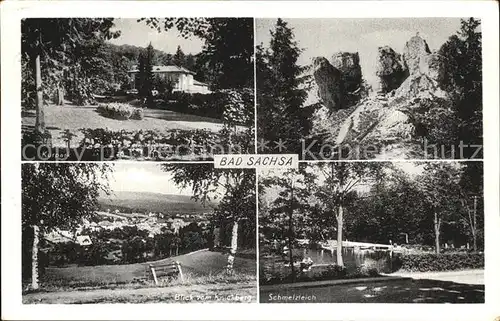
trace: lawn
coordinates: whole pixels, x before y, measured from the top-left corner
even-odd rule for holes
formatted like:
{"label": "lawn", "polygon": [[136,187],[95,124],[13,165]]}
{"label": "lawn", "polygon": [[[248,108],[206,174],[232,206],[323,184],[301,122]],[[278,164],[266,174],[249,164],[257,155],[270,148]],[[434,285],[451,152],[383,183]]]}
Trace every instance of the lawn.
{"label": "lawn", "polygon": [[[143,263],[119,265],[85,266],[76,266],[61,268],[47,268],[42,282],[46,285],[62,286],[97,285],[124,284],[136,281],[138,279],[144,278],[146,269],[149,263],[154,263],[152,262]],[[219,274],[224,271],[227,261],[227,255],[217,252],[206,251],[196,252],[197,253],[183,255],[153,262],[158,263],[168,260],[175,260],[180,262],[183,272],[193,278],[202,277]],[[234,265],[236,273],[244,275],[256,275],[256,261],[251,259],[236,257]]]}
{"label": "lawn", "polygon": [[[159,261],[136,264],[73,267],[57,268],[47,268],[41,282],[42,288],[36,291],[28,290],[23,293],[23,303],[59,303],[67,304],[74,303],[78,304],[87,303],[142,303],[169,302],[173,303],[194,302],[255,302],[257,294],[256,265],[256,260],[236,257],[234,267],[236,272],[231,275],[227,275],[224,270],[227,263],[227,255],[217,252],[204,250]],[[179,278],[169,279],[160,279],[160,284],[156,286],[149,275],[144,279],[147,265],[151,263],[159,263],[172,259],[180,262],[183,270],[184,280]]]}
{"label": "lawn", "polygon": [[[72,139],[72,147],[76,147],[84,135],[78,129],[85,128],[107,128],[113,131],[125,130],[129,131],[148,130],[166,130],[185,129],[183,130],[205,129],[214,132],[218,132],[224,126],[220,120],[206,117],[180,113],[168,110],[148,109],[144,110],[145,118],[142,120],[117,120],[104,117],[99,114],[96,110],[97,106],[81,106],[67,105],[61,106],[53,105],[45,106],[45,120],[47,129],[52,133],[53,147],[65,147],[66,143],[61,138],[61,131],[68,129],[78,136]],[[35,110],[31,110],[22,112],[22,125],[23,131],[33,130],[35,123]]]}

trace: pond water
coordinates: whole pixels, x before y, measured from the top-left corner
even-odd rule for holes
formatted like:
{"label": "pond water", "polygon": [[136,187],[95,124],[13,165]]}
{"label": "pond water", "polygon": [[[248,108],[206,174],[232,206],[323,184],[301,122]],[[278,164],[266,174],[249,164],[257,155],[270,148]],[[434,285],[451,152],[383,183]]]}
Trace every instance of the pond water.
{"label": "pond water", "polygon": [[[376,268],[379,272],[390,273],[392,269],[391,262],[391,253],[387,250],[365,250],[350,248],[343,248],[343,256],[344,266],[348,273],[353,272],[363,265],[369,269]],[[330,250],[315,246],[299,248],[293,250],[293,255],[296,263],[305,258],[310,258],[313,263],[313,268],[319,268],[337,264],[336,253],[336,249]],[[267,256],[262,263],[271,270],[277,270],[288,269],[289,258],[288,255],[283,253],[282,255],[274,254]]]}
{"label": "pond water", "polygon": [[[361,250],[350,248],[344,248],[342,258],[343,256],[344,265],[348,271],[353,270],[365,264],[369,267],[376,267],[379,271],[388,273],[391,269],[390,251],[384,250]],[[293,250],[293,254],[303,258],[310,257],[315,264],[337,264],[336,250],[331,251],[329,250],[318,248],[305,248]]]}

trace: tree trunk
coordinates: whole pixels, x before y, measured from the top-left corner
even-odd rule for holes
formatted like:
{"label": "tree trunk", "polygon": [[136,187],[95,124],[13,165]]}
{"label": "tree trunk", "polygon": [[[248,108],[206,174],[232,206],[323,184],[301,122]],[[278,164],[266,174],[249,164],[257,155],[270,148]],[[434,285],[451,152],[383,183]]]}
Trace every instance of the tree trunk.
{"label": "tree trunk", "polygon": [[39,229],[37,225],[33,225],[33,231],[34,235],[33,236],[32,257],[32,289],[38,289],[39,287],[39,282],[38,255],[39,233]]}
{"label": "tree trunk", "polygon": [[58,84],[57,89],[57,105],[64,105],[64,91],[60,84]]}
{"label": "tree trunk", "polygon": [[291,271],[291,277],[293,283],[295,280],[295,271],[293,257],[293,204],[294,198],[293,191],[293,184],[292,182],[291,189],[291,203],[289,211],[289,222],[288,241],[289,259]]}
{"label": "tree trunk", "polygon": [[44,113],[43,98],[42,79],[41,72],[40,55],[38,52],[35,57],[34,65],[35,73],[36,100],[36,116],[35,131],[39,133],[45,133],[45,124]]}
{"label": "tree trunk", "polygon": [[438,216],[437,212],[434,212],[434,223],[435,237],[435,241],[436,253],[439,254],[440,254],[440,230],[441,220]]}
{"label": "tree trunk", "polygon": [[474,196],[473,218],[473,226],[472,230],[473,242],[473,248],[474,252],[477,252],[477,219],[476,215],[477,211],[477,196]]}
{"label": "tree trunk", "polygon": [[343,219],[343,206],[339,204],[337,219],[337,265],[342,266],[344,266],[342,254],[342,239]]}
{"label": "tree trunk", "polygon": [[227,272],[230,274],[232,274],[234,270],[234,261],[237,249],[238,235],[238,220],[235,220],[233,225],[231,239],[231,247],[229,257],[228,255]]}

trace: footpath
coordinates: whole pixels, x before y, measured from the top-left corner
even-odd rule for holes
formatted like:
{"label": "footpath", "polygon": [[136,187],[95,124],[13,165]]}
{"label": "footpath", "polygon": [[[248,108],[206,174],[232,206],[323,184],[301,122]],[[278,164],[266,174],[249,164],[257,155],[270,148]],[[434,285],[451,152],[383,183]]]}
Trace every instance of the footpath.
{"label": "footpath", "polygon": [[398,277],[411,278],[417,280],[424,279],[431,280],[446,281],[464,284],[469,284],[484,285],[484,269],[475,269],[473,270],[452,271],[434,272],[397,272],[384,275]]}

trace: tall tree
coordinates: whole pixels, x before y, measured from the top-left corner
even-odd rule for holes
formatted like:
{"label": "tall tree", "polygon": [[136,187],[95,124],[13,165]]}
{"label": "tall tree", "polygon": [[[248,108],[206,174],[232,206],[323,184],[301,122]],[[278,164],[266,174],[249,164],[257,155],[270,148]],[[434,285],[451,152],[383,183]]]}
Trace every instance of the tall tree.
{"label": "tall tree", "polygon": [[278,19],[274,30],[271,31],[271,39],[268,50],[259,45],[256,51],[257,89],[258,123],[259,137],[274,143],[281,141],[285,142],[287,152],[300,152],[301,140],[306,137],[310,130],[311,125],[309,120],[311,112],[310,108],[303,108],[308,93],[302,87],[303,80],[301,76],[305,69],[297,64],[298,59],[302,50],[298,46],[294,38],[293,30],[282,19]]}
{"label": "tall tree", "polygon": [[166,171],[170,171],[173,175],[174,183],[181,187],[185,188],[190,187],[193,193],[193,198],[205,204],[213,199],[221,199],[215,211],[221,219],[230,220],[233,224],[230,253],[228,257],[228,262],[227,269],[228,273],[233,273],[234,261],[236,254],[238,242],[238,231],[240,222],[244,220],[255,222],[255,172],[251,170],[228,169],[228,170],[215,169],[212,164],[198,164],[194,165],[184,164],[165,164],[161,167]]}
{"label": "tall tree", "polygon": [[185,67],[186,63],[186,56],[179,45],[177,48],[176,52],[173,57],[172,62],[176,65],[180,67]]}
{"label": "tall tree", "polygon": [[253,35],[253,18],[167,18],[163,19],[153,18],[144,18],[139,20],[144,22],[159,32],[163,30],[167,31],[173,28],[179,30],[182,36],[187,38],[193,36],[203,39],[205,43],[202,51],[198,56],[199,64],[207,66],[206,71],[205,80],[211,83],[215,89],[248,88],[253,87],[254,80],[253,69],[254,44]]}
{"label": "tall tree", "polygon": [[462,211],[457,211],[463,224],[466,228],[470,237],[471,237],[474,251],[478,251],[478,237],[483,231],[484,218],[483,197],[483,162],[464,162],[462,168],[460,181],[458,186],[458,193],[459,201],[462,207]]}
{"label": "tall tree", "polygon": [[[461,19],[461,27],[457,34],[450,37],[448,41],[440,48],[439,53],[445,57],[447,61],[447,70],[444,85],[452,95],[454,103],[454,110],[460,121],[459,126],[459,134],[456,141],[462,141],[466,144],[482,144],[483,126],[482,119],[482,37],[480,28],[481,24],[480,21],[473,18]],[[471,157],[475,150],[475,148],[465,150],[465,157]],[[480,159],[480,154],[476,156]]]}
{"label": "tall tree", "polygon": [[311,195],[311,184],[313,177],[311,174],[306,172],[302,168],[298,170],[288,170],[283,172],[278,175],[265,178],[259,182],[259,191],[264,189],[271,188],[278,191],[278,194],[272,202],[268,215],[263,215],[262,219],[264,224],[262,227],[267,234],[271,231],[274,240],[285,241],[287,242],[290,269],[292,281],[295,281],[296,273],[294,266],[293,250],[295,246],[298,233],[303,232],[306,227],[303,225],[304,217],[309,209],[309,198]]}
{"label": "tall tree", "polygon": [[350,163],[344,162],[321,163],[317,165],[324,177],[323,182],[317,185],[317,189],[315,195],[322,203],[325,211],[336,218],[337,224],[336,228],[337,232],[336,250],[337,256],[337,265],[343,266],[342,248],[343,234],[344,212],[350,193],[360,186],[380,177],[384,175],[383,169],[390,165],[386,163],[370,163],[354,162]]}
{"label": "tall tree", "polygon": [[[27,231],[32,230],[33,234],[23,233],[23,238],[32,237],[32,258],[31,262],[32,272],[32,286],[34,290],[39,287],[38,272],[38,243],[43,234],[58,228],[71,229],[81,223],[83,218],[91,217],[98,208],[97,198],[100,192],[108,192],[107,183],[107,176],[111,169],[109,164],[65,164],[41,163],[39,164],[22,164],[22,220],[23,230]],[[25,267],[27,262],[22,262]]]}
{"label": "tall tree", "polygon": [[153,98],[152,93],[154,80],[152,71],[155,58],[154,48],[150,42],[145,51],[139,56],[139,94],[145,101],[148,107],[152,106],[153,102]]}
{"label": "tall tree", "polygon": [[[21,24],[22,44],[22,54],[28,61],[34,76],[36,95],[35,99],[36,117],[35,132],[40,133],[45,133],[45,124],[43,102],[46,87],[42,82],[43,77],[42,70],[43,64],[46,69],[61,65],[68,66],[72,63],[71,59],[74,52],[84,40],[95,39],[107,39],[119,37],[120,33],[112,30],[113,25],[113,19],[104,18],[96,19],[72,18],[30,18],[22,20]],[[58,71],[56,76],[58,85],[63,77],[62,68],[57,68]]]}
{"label": "tall tree", "polygon": [[427,163],[424,168],[424,172],[419,178],[420,185],[421,189],[424,194],[425,200],[430,206],[433,218],[433,222],[435,241],[435,250],[438,255],[441,251],[441,234],[443,223],[451,220],[456,210],[457,200],[457,188],[460,181],[460,169],[458,165],[453,163]]}

